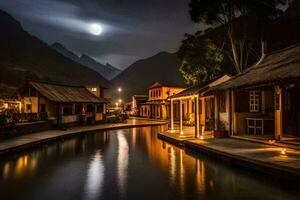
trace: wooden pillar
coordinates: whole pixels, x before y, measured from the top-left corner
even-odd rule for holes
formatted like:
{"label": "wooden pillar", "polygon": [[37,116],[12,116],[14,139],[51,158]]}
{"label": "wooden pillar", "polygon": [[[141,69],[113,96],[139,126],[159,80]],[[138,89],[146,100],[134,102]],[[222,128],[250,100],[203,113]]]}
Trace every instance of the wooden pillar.
{"label": "wooden pillar", "polygon": [[182,101],[181,99],[179,104],[180,116],[180,128],[179,132],[180,130],[180,135],[184,134],[183,133],[183,118],[182,114],[183,116],[182,109]]}
{"label": "wooden pillar", "polygon": [[214,95],[214,130],[218,130],[219,120],[219,108],[218,95]]}
{"label": "wooden pillar", "polygon": [[58,125],[62,124],[63,118],[62,120],[63,116],[63,106],[60,102],[59,104],[58,108],[59,106],[58,111],[59,111],[58,114]]}
{"label": "wooden pillar", "polygon": [[232,137],[233,136],[235,131],[235,93],[232,89],[230,92],[230,100],[231,100],[230,104],[231,102],[230,109],[231,107],[230,112],[230,131],[231,129],[230,133]]}
{"label": "wooden pillar", "polygon": [[206,118],[205,113],[206,115],[205,101],[205,97],[201,97],[201,109],[202,107],[201,119],[200,119],[202,127],[201,128],[201,132],[200,136],[204,136],[205,128],[205,122]]}
{"label": "wooden pillar", "polygon": [[274,99],[275,110],[274,117],[275,115],[274,125],[275,139],[279,141],[282,139],[283,129],[282,115],[283,111],[282,100],[282,89],[279,85],[275,86]]}
{"label": "wooden pillar", "polygon": [[195,112],[194,117],[195,115],[195,138],[199,138],[200,129],[199,116],[199,96],[197,96],[194,98],[195,104],[194,102],[195,109],[194,107]]}
{"label": "wooden pillar", "polygon": [[265,93],[263,90],[261,93],[261,99],[262,109],[261,107],[262,114],[265,114]]}
{"label": "wooden pillar", "polygon": [[171,125],[171,130],[174,130],[174,109],[173,111],[174,107],[173,102],[174,104],[173,99],[171,99],[170,114],[171,123],[170,121]]}
{"label": "wooden pillar", "polygon": [[103,114],[106,114],[106,103],[103,103]]}

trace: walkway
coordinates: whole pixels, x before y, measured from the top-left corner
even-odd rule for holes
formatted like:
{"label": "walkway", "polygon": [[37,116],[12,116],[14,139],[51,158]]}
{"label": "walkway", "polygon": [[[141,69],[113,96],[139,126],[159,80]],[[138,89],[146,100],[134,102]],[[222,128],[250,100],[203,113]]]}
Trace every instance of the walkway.
{"label": "walkway", "polygon": [[278,147],[271,145],[236,139],[230,138],[220,138],[200,140],[201,139],[188,138],[184,140],[178,135],[172,134],[165,132],[166,133],[161,133],[157,136],[164,140],[193,149],[201,151],[222,159],[224,159],[232,164],[242,166],[248,168],[254,169],[262,172],[267,173],[284,178],[292,179],[300,181],[300,150],[292,149],[288,148]]}
{"label": "walkway", "polygon": [[164,125],[168,123],[166,122],[149,120],[143,119],[145,120],[137,119],[130,119],[125,123],[104,124],[85,126],[81,126],[73,127],[63,131],[61,130],[51,130],[28,134],[16,137],[6,140],[0,141],[0,154],[14,151],[19,150],[30,147],[35,144],[42,143],[48,141],[57,139],[63,137],[65,137],[80,133],[92,132],[96,131],[105,130],[117,129],[126,128],[141,127],[145,126]]}

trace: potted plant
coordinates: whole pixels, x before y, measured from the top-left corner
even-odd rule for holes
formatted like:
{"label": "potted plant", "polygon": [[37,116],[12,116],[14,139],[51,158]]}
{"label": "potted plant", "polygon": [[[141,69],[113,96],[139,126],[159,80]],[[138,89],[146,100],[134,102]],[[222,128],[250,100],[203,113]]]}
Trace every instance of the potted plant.
{"label": "potted plant", "polygon": [[228,132],[225,127],[225,124],[223,122],[219,121],[218,124],[217,130],[214,131],[214,137],[217,138],[225,138],[229,136],[228,133]]}

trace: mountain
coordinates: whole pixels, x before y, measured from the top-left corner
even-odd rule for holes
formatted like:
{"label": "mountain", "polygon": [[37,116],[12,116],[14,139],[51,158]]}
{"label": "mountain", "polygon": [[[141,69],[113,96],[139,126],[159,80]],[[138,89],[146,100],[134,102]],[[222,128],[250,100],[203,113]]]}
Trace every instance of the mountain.
{"label": "mountain", "polygon": [[7,13],[0,10],[0,24],[2,28],[0,32],[0,66],[1,70],[0,77],[0,92],[7,93],[11,93],[11,88],[15,88],[25,79],[39,79],[75,85],[98,84],[108,87],[111,83],[97,72],[87,67],[77,63],[70,59],[62,55],[45,43],[36,37],[31,35],[23,29],[20,23]]}
{"label": "mountain", "polygon": [[96,71],[106,78],[106,79],[110,80],[115,77],[115,76],[121,72],[122,71],[114,67],[107,63],[106,65],[100,63],[95,60],[89,56],[85,54],[82,54],[80,57],[75,54],[63,46],[62,44],[58,43],[53,43],[55,44],[51,45],[56,51],[68,58],[69,58],[78,63],[88,67]]}
{"label": "mountain", "polygon": [[117,86],[122,88],[122,98],[128,100],[132,95],[139,94],[148,94],[148,87],[153,83],[157,81],[161,81],[180,85],[184,85],[184,81],[179,71],[179,62],[177,58],[176,54],[165,52],[161,52],[153,56],[142,60],[137,61],[131,65],[123,71],[111,81],[112,83],[111,90],[109,90],[109,94],[113,97],[118,97],[116,90]]}

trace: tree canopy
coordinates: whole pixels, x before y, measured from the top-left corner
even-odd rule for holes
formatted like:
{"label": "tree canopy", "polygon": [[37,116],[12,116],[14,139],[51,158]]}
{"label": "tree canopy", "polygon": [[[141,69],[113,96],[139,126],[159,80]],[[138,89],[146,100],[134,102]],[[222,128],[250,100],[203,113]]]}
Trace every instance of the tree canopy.
{"label": "tree canopy", "polygon": [[[251,48],[248,42],[247,33],[246,31],[242,37],[237,38],[235,34],[239,34],[234,28],[233,24],[236,18],[241,17],[250,13],[254,13],[257,17],[261,18],[261,22],[263,23],[265,18],[274,17],[278,16],[281,12],[278,5],[283,5],[289,2],[289,0],[191,0],[190,5],[190,13],[191,19],[195,22],[201,22],[210,25],[224,25],[227,30],[227,34],[230,45],[231,53],[230,57],[235,68],[237,73],[241,73],[243,69],[247,67],[249,55]],[[262,25],[258,27],[258,29],[264,27]]]}
{"label": "tree canopy", "polygon": [[185,80],[188,85],[197,85],[212,79],[216,77],[221,74],[222,70],[221,69],[221,65],[223,61],[224,57],[221,49],[216,46],[211,40],[207,39],[201,39],[198,37],[191,35],[186,35],[187,39],[183,42],[181,47],[178,52],[178,56],[181,62],[180,69],[179,69]]}

